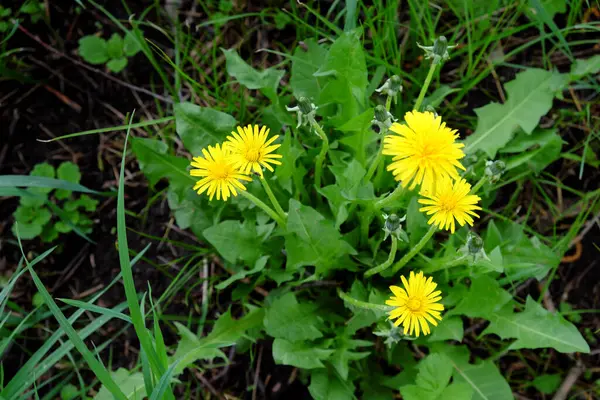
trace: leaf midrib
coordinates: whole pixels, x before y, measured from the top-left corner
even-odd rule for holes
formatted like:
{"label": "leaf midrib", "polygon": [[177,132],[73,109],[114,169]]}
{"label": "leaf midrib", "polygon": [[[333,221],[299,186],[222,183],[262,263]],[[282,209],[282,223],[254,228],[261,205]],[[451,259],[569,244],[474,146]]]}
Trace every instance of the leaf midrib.
{"label": "leaf midrib", "polygon": [[[536,90],[533,90],[511,109],[510,112],[503,117],[495,124],[491,128],[486,131],[478,138],[472,142],[466,145],[464,152],[468,153],[470,148],[471,148],[489,136],[491,132],[497,129],[497,127],[506,122],[506,120],[514,114],[514,112],[530,99],[533,95],[538,93],[538,90],[555,76],[552,72],[549,77],[540,83],[540,84]],[[504,102],[503,106],[507,105]]]}

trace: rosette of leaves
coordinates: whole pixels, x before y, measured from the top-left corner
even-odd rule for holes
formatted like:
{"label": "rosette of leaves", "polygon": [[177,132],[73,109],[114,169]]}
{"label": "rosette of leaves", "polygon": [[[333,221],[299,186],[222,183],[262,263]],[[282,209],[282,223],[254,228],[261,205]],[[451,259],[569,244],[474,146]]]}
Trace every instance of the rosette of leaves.
{"label": "rosette of leaves", "polygon": [[141,36],[141,31],[127,33],[124,38],[116,32],[107,40],[94,35],[85,36],[79,40],[79,54],[83,59],[91,64],[99,65],[104,64],[111,71],[117,73],[123,70],[128,65],[128,57],[132,57],[141,50],[138,40]]}
{"label": "rosette of leaves", "polygon": [[[72,231],[74,227],[84,233],[91,233],[93,221],[86,214],[96,211],[98,201],[84,194],[77,196],[70,190],[39,187],[33,187],[24,190],[20,199],[20,203],[13,216],[19,227],[19,236],[23,239],[33,239],[39,236],[43,242],[52,242],[62,233],[67,233]],[[71,162],[62,162],[57,169],[47,163],[37,164],[29,174],[33,176],[55,178],[74,183],[80,183],[81,174],[78,166]],[[16,223],[12,228],[13,233],[16,237]],[[59,217],[51,212],[59,210]]]}

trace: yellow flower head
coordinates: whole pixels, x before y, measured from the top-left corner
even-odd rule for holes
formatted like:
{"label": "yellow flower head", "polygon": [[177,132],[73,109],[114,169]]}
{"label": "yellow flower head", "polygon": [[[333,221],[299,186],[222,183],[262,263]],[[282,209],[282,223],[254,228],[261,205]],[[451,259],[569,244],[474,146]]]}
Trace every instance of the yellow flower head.
{"label": "yellow flower head", "polygon": [[221,199],[225,201],[230,197],[230,193],[237,197],[237,190],[245,191],[246,187],[239,180],[251,181],[251,178],[241,173],[235,167],[229,151],[218,144],[214,147],[209,145],[207,149],[202,149],[203,157],[194,157],[191,166],[197,168],[190,170],[190,175],[193,176],[203,177],[195,184],[194,189],[200,194],[206,191],[211,201],[216,193],[217,200]]}
{"label": "yellow flower head", "polygon": [[393,156],[393,161],[387,168],[404,187],[411,183],[409,189],[413,190],[420,183],[422,192],[434,192],[437,182],[444,177],[458,178],[457,168],[465,169],[458,160],[465,156],[461,149],[465,144],[455,142],[458,137],[457,131],[447,127],[440,117],[436,117],[432,112],[424,112],[412,111],[405,114],[406,125],[395,123],[389,129],[394,133],[384,137],[384,145],[383,154]]}
{"label": "yellow flower head", "polygon": [[435,193],[427,194],[423,194],[426,198],[417,200],[426,207],[420,207],[420,211],[433,216],[429,219],[428,224],[435,224],[441,229],[449,229],[453,234],[455,230],[455,218],[462,227],[466,223],[473,225],[473,216],[479,218],[479,216],[473,211],[482,209],[476,205],[481,199],[479,196],[470,194],[471,186],[466,180],[461,178],[453,183],[449,178],[445,178],[437,185]]}
{"label": "yellow flower head", "polygon": [[396,286],[389,286],[393,294],[390,299],[386,301],[387,305],[396,307],[390,311],[388,319],[396,319],[393,325],[398,326],[402,323],[405,334],[419,336],[421,331],[424,335],[428,335],[430,331],[428,322],[437,327],[437,320],[442,320],[440,312],[444,310],[444,306],[438,302],[441,300],[441,291],[434,291],[437,285],[433,282],[432,277],[424,278],[422,271],[417,274],[411,271],[408,282],[404,276],[401,277],[404,288]]}
{"label": "yellow flower head", "polygon": [[281,165],[281,162],[276,159],[282,158],[282,155],[271,153],[281,146],[279,144],[271,145],[280,135],[275,135],[267,140],[270,129],[263,125],[260,129],[258,125],[249,125],[243,128],[238,126],[236,132],[232,132],[232,136],[227,137],[228,141],[224,144],[231,150],[232,157],[235,167],[245,174],[250,174],[252,170],[262,176],[264,175],[261,166],[263,166],[273,173],[273,168],[268,164]]}

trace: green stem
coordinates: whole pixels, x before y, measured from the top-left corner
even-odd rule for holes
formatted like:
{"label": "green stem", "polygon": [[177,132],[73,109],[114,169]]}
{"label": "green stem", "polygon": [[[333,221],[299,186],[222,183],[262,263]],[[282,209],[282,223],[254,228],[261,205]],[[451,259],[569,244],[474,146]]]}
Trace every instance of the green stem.
{"label": "green stem", "polygon": [[470,194],[476,194],[477,191],[487,182],[488,178],[487,176],[484,176],[473,186],[470,192]]}
{"label": "green stem", "polygon": [[433,75],[438,64],[433,62],[432,62],[425,81],[422,87],[414,107],[413,111],[419,111],[425,95],[430,84],[432,79]]}
{"label": "green stem", "polygon": [[329,141],[326,134],[318,123],[312,118],[310,121],[312,127],[314,128],[318,135],[323,141],[321,150],[315,161],[315,185],[317,189],[320,189],[321,185],[322,169],[324,160],[326,156],[327,152],[329,148]]}
{"label": "green stem", "polygon": [[240,194],[245,197],[252,202],[258,207],[264,211],[283,228],[285,229],[285,221],[271,208],[266,204],[256,197],[250,193],[246,191],[240,191]]}
{"label": "green stem", "polygon": [[402,185],[399,183],[395,190],[386,197],[385,198],[380,200],[375,203],[375,210],[379,210],[387,206],[396,200],[402,195],[404,191]]}
{"label": "green stem", "polygon": [[260,180],[272,204],[282,220],[286,220],[287,219],[287,215],[279,203],[269,185],[267,181],[264,177],[261,177]]}
{"label": "green stem", "polygon": [[391,108],[392,98],[392,96],[387,96],[386,101],[386,102],[385,106],[387,111],[389,112]]}
{"label": "green stem", "polygon": [[393,266],[392,272],[395,273],[407,264],[425,245],[431,238],[437,230],[437,225],[431,225],[430,229],[412,249],[402,257],[400,261]]}
{"label": "green stem", "polygon": [[393,234],[391,235],[392,239],[392,244],[388,258],[386,261],[375,267],[374,267],[368,271],[374,270],[376,271],[372,273],[376,273],[378,271],[382,271],[386,269],[390,266],[391,266],[395,258],[395,257],[397,250],[398,241],[397,237]]}
{"label": "green stem", "polygon": [[393,307],[385,305],[370,303],[358,300],[350,296],[345,293],[338,287],[337,292],[338,296],[344,301],[356,307],[372,310],[385,312],[389,312]]}

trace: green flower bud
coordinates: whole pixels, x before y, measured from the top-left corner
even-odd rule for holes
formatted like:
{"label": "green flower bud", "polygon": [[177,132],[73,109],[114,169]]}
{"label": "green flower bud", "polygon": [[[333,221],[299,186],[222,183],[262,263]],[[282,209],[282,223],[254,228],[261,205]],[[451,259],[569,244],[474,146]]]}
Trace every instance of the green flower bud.
{"label": "green flower bud", "polygon": [[485,175],[488,176],[490,182],[495,183],[499,181],[502,175],[506,169],[506,164],[500,160],[495,161],[487,161],[485,168]]}
{"label": "green flower bud", "polygon": [[425,59],[433,59],[433,63],[436,64],[444,60],[448,60],[449,56],[448,50],[457,47],[448,45],[447,39],[443,36],[441,36],[435,40],[433,46],[422,46],[418,44],[419,47],[425,51]]}
{"label": "green flower bud", "polygon": [[474,262],[480,259],[489,260],[489,259],[484,249],[484,243],[480,236],[475,233],[470,231],[467,236],[466,242],[464,246],[459,249],[458,251],[464,255],[460,258],[468,257],[472,257]]}
{"label": "green flower bud", "polygon": [[397,98],[398,93],[402,92],[403,89],[402,84],[402,80],[398,75],[394,75],[386,80],[384,84],[380,88],[376,89],[377,92],[391,97],[396,101],[396,96]]}
{"label": "green flower bud", "polygon": [[385,221],[383,231],[384,229],[385,235],[384,240],[386,240],[389,235],[394,235],[398,239],[402,241],[408,242],[408,238],[406,234],[402,228],[401,223],[405,221],[406,216],[400,218],[395,214],[388,215],[384,214],[383,215]]}
{"label": "green flower bud", "polygon": [[298,102],[298,106],[301,112],[305,114],[308,114],[312,112],[314,108],[314,106],[309,99],[305,97],[301,97]]}

